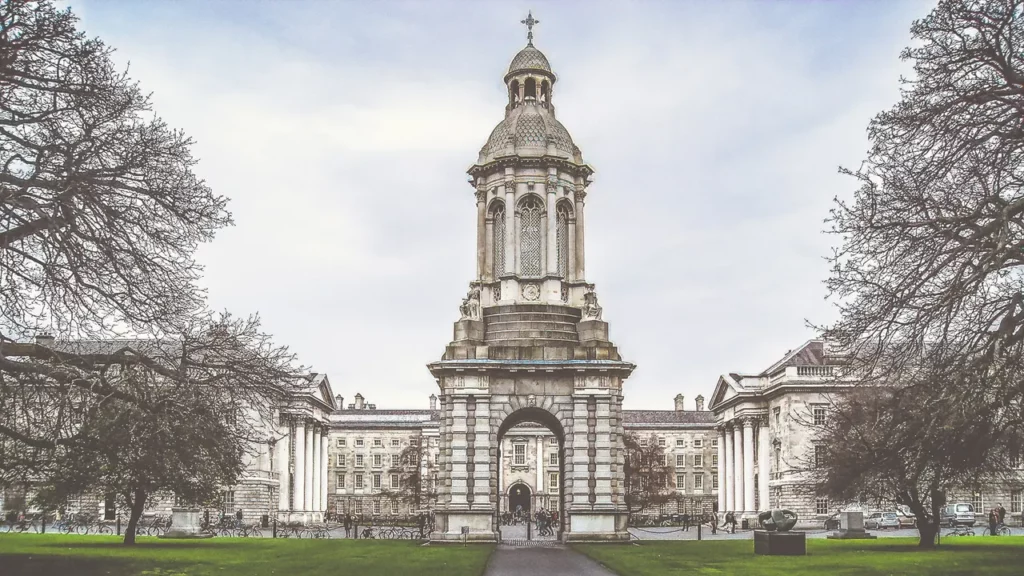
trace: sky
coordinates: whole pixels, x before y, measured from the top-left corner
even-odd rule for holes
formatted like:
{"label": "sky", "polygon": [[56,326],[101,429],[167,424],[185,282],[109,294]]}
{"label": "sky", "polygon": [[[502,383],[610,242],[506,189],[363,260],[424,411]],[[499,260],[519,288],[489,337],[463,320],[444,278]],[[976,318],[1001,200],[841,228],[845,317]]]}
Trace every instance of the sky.
{"label": "sky", "polygon": [[910,41],[909,24],[932,9],[933,1],[536,1],[169,1],[69,0],[83,30],[116,48],[115,58],[151,95],[157,114],[195,139],[196,171],[218,194],[229,197],[235,223],[198,252],[211,307],[239,314],[260,313],[265,329],[315,371],[324,372],[348,404],[357,391],[380,408],[424,408],[437,385],[424,365],[441,358],[475,268],[475,198],[465,173],[504,112],[503,76],[511,59],[526,43],[523,20],[530,9],[538,20],[534,39],[559,77],[553,96],[559,118],[596,171],[587,196],[587,280],[595,283],[611,338],[636,369],[624,385],[625,408],[671,409],[674,395],[682,393],[689,409],[698,393],[709,400],[720,373],[758,372],[815,335],[813,328],[836,318],[824,285],[831,248],[839,239],[824,233],[833,198],[850,198],[856,184],[837,169],[860,166],[868,146],[866,127],[873,116],[899,100],[900,78],[911,70],[898,56]]}

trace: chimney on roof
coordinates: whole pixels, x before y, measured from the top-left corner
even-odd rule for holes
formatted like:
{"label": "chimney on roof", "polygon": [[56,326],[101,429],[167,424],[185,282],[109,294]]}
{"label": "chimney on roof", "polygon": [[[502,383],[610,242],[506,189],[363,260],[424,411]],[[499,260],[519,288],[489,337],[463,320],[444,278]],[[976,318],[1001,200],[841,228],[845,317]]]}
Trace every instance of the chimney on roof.
{"label": "chimney on roof", "polygon": [[684,412],[684,397],[682,394],[678,394],[675,398],[675,412]]}
{"label": "chimney on roof", "polygon": [[374,404],[368,404],[366,405],[369,410],[376,410],[376,405]]}
{"label": "chimney on roof", "polygon": [[36,344],[49,348],[53,346],[55,339],[53,335],[48,332],[44,331],[39,333],[35,336],[35,340]]}
{"label": "chimney on roof", "polygon": [[344,405],[343,401],[344,399],[342,395],[339,394],[335,396],[336,405],[339,410],[344,409]]}
{"label": "chimney on roof", "polygon": [[364,400],[363,396],[358,392],[355,396],[355,409],[360,410],[364,408]]}
{"label": "chimney on roof", "polygon": [[702,395],[698,395],[695,399],[696,406],[696,410],[699,411],[703,411],[704,409],[704,398]]}
{"label": "chimney on roof", "polygon": [[437,397],[435,394],[431,394],[429,398],[429,400],[430,410],[433,411],[437,409]]}

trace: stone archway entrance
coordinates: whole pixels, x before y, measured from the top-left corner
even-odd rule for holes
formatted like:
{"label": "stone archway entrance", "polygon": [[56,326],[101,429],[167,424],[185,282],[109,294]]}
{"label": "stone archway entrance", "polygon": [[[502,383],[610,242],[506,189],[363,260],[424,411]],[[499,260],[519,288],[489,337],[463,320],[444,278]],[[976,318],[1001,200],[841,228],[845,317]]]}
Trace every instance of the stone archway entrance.
{"label": "stone archway entrance", "polygon": [[529,486],[525,484],[519,483],[510,487],[508,491],[508,511],[514,514],[524,514],[528,519],[532,511],[532,492]]}

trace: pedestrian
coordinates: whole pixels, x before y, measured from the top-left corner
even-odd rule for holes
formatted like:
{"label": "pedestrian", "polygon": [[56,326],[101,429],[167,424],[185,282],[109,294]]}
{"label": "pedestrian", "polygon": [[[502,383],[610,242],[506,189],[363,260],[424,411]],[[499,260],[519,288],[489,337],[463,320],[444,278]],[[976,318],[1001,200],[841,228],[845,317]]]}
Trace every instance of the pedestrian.
{"label": "pedestrian", "polygon": [[690,518],[689,514],[684,513],[682,516],[682,526],[684,531],[688,531],[690,526]]}
{"label": "pedestrian", "polygon": [[347,538],[351,537],[351,533],[352,521],[350,514],[346,514],[344,518],[344,526],[346,537]]}
{"label": "pedestrian", "polygon": [[243,513],[241,509],[237,509],[235,517],[238,522],[241,523],[243,518]]}
{"label": "pedestrian", "polygon": [[717,534],[717,515],[714,511],[710,515],[710,522],[713,536]]}
{"label": "pedestrian", "polygon": [[998,514],[998,520],[1000,525],[1005,524],[1006,511],[1002,504],[998,502],[997,506]]}
{"label": "pedestrian", "polygon": [[990,533],[993,537],[997,535],[998,513],[998,509],[994,508],[989,512],[989,521]]}
{"label": "pedestrian", "polygon": [[736,515],[734,512],[730,512],[730,516],[729,520],[731,527],[731,533],[735,535],[737,527],[737,522]]}

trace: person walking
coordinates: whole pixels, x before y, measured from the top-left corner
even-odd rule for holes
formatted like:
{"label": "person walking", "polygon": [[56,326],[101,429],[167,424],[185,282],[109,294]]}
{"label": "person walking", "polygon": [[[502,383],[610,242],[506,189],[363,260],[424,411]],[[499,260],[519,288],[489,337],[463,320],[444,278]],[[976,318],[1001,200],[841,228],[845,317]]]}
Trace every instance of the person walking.
{"label": "person walking", "polygon": [[989,520],[990,533],[993,537],[997,535],[998,513],[998,508],[994,508],[990,510],[989,515],[988,522]]}
{"label": "person walking", "polygon": [[998,502],[997,506],[998,522],[1001,525],[1005,524],[1006,511],[1002,504]]}
{"label": "person walking", "polygon": [[344,518],[344,522],[345,536],[347,538],[351,537],[351,533],[352,521],[350,514],[346,514]]}

